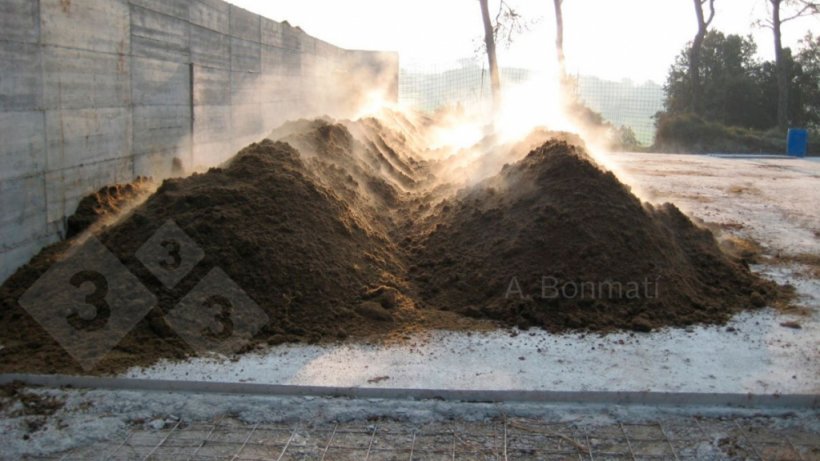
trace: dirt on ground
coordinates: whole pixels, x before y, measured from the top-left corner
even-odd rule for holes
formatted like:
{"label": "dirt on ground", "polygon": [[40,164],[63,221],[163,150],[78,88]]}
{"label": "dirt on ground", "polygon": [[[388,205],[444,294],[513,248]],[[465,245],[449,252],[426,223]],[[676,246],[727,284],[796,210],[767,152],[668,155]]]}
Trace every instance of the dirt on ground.
{"label": "dirt on ground", "polygon": [[14,381],[0,386],[0,413],[4,414],[9,417],[26,416],[49,416],[61,409],[64,405],[64,401],[56,397],[43,395],[32,391],[30,387],[23,383],[18,381]]}
{"label": "dirt on ground", "polygon": [[[0,288],[0,371],[81,372],[80,367],[19,304],[20,296],[56,262],[93,233],[157,299],[158,303],[94,369],[94,373],[116,372],[163,358],[183,358],[193,351],[168,323],[168,316],[212,269],[220,268],[263,310],[267,320],[242,351],[280,342],[399,338],[426,329],[486,329],[495,325],[544,328],[552,331],[632,329],[645,332],[658,327],[723,322],[740,309],[765,306],[778,295],[777,287],[754,276],[743,263],[722,253],[710,232],[697,226],[671,204],[655,207],[640,202],[614,175],[597,165],[574,136],[540,132],[512,145],[486,139],[476,162],[476,150],[441,155],[423,151],[425,122],[395,114],[356,121],[304,120],[283,125],[262,142],[250,145],[225,164],[201,174],[166,180],[150,197],[111,225],[101,226],[45,249]],[[181,280],[169,288],[140,261],[137,251],[170,220],[200,248],[203,256]],[[87,198],[80,207],[82,223],[112,198],[127,195],[117,189]]]}
{"label": "dirt on ground", "polygon": [[4,385],[0,385],[0,416],[6,420],[19,418],[26,433],[21,437],[27,441],[33,433],[43,430],[47,425],[49,418],[62,409],[65,405],[64,399],[37,392],[35,389],[19,381],[14,381]]}

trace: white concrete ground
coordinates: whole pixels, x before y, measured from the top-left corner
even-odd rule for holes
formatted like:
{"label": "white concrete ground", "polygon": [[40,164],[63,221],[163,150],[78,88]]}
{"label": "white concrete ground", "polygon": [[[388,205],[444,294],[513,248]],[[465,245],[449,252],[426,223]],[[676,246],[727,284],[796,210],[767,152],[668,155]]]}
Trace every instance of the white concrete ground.
{"label": "white concrete ground", "polygon": [[[64,405],[51,416],[15,416],[15,407],[0,410],[0,460],[41,459],[56,460],[260,460],[264,459],[339,460],[482,460],[651,459],[687,459],[710,460],[743,459],[816,459],[820,451],[817,435],[820,429],[816,412],[809,410],[768,410],[718,407],[663,407],[525,403],[497,403],[315,398],[64,389],[28,389],[29,395],[55,398]],[[563,453],[546,453],[563,447]]]}
{"label": "white concrete ground", "polygon": [[[353,343],[324,346],[285,345],[235,358],[200,358],[181,363],[160,363],[147,369],[132,369],[123,375],[131,377],[317,385],[489,389],[602,390],[632,390],[757,393],[820,393],[820,283],[811,267],[782,260],[820,254],[820,163],[807,160],[787,159],[731,159],[701,156],[646,154],[613,154],[619,175],[643,198],[651,202],[672,201],[692,216],[721,225],[728,232],[760,242],[765,253],[782,259],[754,269],[778,282],[794,284],[809,314],[786,314],[769,309],[737,315],[728,325],[665,330],[644,334],[617,333],[608,335],[550,334],[542,331],[475,333],[434,332],[418,336],[404,344],[387,347]],[[788,321],[799,323],[800,330],[780,325]]]}
{"label": "white concrete ground", "polygon": [[689,214],[708,222],[724,225],[739,236],[750,237],[760,243],[769,255],[784,254],[793,256],[804,254],[820,255],[820,162],[801,159],[788,159],[722,158],[706,156],[639,154],[616,154],[613,160],[623,169],[624,179],[644,199],[651,202],[672,202]]}

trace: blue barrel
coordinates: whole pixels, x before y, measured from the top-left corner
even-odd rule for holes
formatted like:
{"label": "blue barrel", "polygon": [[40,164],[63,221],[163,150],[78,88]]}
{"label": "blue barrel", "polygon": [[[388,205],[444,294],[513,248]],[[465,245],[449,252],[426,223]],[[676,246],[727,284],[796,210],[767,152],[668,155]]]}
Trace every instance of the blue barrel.
{"label": "blue barrel", "polygon": [[787,153],[791,156],[803,157],[807,154],[808,136],[808,132],[806,129],[790,128],[787,135]]}

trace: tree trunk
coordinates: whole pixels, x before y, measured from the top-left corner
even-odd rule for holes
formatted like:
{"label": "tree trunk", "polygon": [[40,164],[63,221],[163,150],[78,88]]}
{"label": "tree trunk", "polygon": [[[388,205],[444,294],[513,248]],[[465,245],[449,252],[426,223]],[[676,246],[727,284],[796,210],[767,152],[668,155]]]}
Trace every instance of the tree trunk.
{"label": "tree trunk", "polygon": [[695,9],[698,22],[698,31],[694,39],[690,53],[689,71],[690,95],[690,109],[695,113],[700,115],[703,111],[702,102],[702,91],[700,75],[701,55],[703,42],[705,38],[707,30],[707,24],[704,16],[702,0],[694,0]]}
{"label": "tree trunk", "polygon": [[780,9],[782,0],[770,0],[773,8],[772,17],[772,24],[775,47],[775,56],[777,79],[778,94],[777,111],[777,121],[779,129],[784,130],[788,128],[788,110],[789,88],[788,70],[784,58],[783,53],[781,29],[782,22],[780,14]]}
{"label": "tree trunk", "polygon": [[563,23],[562,4],[563,0],[554,0],[554,4],[556,25],[556,32],[555,47],[559,68],[561,83],[564,84],[567,77],[563,42],[564,30]]}
{"label": "tree trunk", "polygon": [[499,71],[497,61],[493,26],[490,17],[488,5],[488,0],[479,0],[481,7],[482,16],[485,34],[485,44],[488,58],[494,111],[500,109],[501,95],[501,84]]}

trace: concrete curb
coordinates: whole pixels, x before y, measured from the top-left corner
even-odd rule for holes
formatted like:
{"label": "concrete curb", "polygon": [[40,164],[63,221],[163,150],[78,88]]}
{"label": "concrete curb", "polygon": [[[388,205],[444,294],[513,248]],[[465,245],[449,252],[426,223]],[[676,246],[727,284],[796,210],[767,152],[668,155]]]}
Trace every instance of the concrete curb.
{"label": "concrete curb", "polygon": [[760,160],[799,160],[803,157],[792,156],[784,154],[757,154],[735,153],[708,153],[707,156],[724,159],[737,159]]}
{"label": "concrete curb", "polygon": [[1,374],[0,385],[18,381],[30,385],[50,387],[69,387],[96,389],[140,391],[205,393],[243,395],[261,395],[287,397],[300,397],[305,396],[368,399],[407,400],[436,400],[458,402],[514,402],[668,406],[715,406],[768,409],[817,409],[820,405],[820,395],[800,394],[751,394],[631,391],[552,391],[530,390],[463,390],[441,389],[388,388],[307,386],[248,383],[163,380],[57,375]]}

